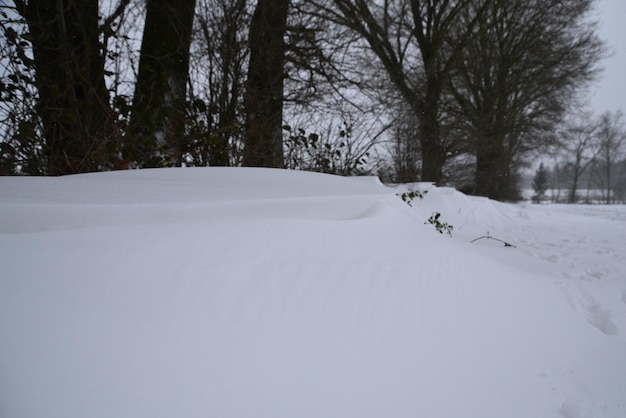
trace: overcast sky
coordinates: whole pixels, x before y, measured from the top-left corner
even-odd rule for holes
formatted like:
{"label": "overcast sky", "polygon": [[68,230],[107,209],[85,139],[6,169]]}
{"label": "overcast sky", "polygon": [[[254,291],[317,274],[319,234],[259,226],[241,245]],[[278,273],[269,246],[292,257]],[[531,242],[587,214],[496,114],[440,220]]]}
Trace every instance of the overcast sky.
{"label": "overcast sky", "polygon": [[597,114],[607,111],[614,111],[621,110],[626,112],[626,0],[598,0],[597,18],[600,22],[599,35],[606,41],[613,55],[601,63],[605,69],[596,88],[592,90],[591,108]]}

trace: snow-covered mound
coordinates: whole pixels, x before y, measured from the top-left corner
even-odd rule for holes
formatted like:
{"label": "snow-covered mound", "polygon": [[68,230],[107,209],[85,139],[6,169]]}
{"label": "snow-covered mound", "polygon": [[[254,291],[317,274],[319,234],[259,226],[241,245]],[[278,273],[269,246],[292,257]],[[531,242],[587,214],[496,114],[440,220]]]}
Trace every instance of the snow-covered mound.
{"label": "snow-covered mound", "polygon": [[[0,417],[284,417],[391,418],[521,417],[626,417],[626,268],[624,264],[626,207],[613,208],[618,215],[603,216],[558,206],[527,207],[502,204],[422,184],[430,192],[410,208],[395,195],[402,190],[386,187],[373,180],[269,169],[201,168],[129,171],[50,178],[0,178]],[[455,227],[452,238],[437,233],[425,220],[435,211]],[[469,241],[486,233],[517,245],[513,249],[493,240]]]}

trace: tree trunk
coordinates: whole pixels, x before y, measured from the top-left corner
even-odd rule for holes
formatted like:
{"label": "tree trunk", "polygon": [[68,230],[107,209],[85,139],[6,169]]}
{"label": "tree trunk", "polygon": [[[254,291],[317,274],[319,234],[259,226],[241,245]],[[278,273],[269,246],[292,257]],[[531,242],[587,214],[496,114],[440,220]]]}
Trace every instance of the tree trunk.
{"label": "tree trunk", "polygon": [[[578,198],[577,194],[579,175],[578,171],[575,171],[573,177],[572,184],[569,196],[568,197],[568,203],[572,204],[577,202]],[[576,167],[575,170],[577,170]]]}
{"label": "tree trunk", "polygon": [[579,179],[581,175],[584,168],[581,168],[582,152],[580,149],[576,151],[576,156],[573,168],[572,183],[570,193],[568,199],[568,203],[572,204],[577,202],[578,199],[577,194]]}
{"label": "tree trunk", "polygon": [[32,40],[36,78],[35,82],[39,93],[38,112],[42,121],[49,175],[60,175],[112,168],[115,164],[119,136],[115,126],[115,117],[109,103],[109,97],[104,78],[104,57],[99,38],[97,0],[59,0],[55,1],[31,0],[27,2],[16,2],[28,24]]}
{"label": "tree trunk", "polygon": [[476,151],[476,168],[474,188],[474,194],[487,197],[493,199],[501,199],[505,197],[506,181],[507,173],[503,146],[495,134],[483,134],[479,139]]}
{"label": "tree trunk", "polygon": [[181,151],[184,147],[185,131],[186,89],[189,65],[189,53],[195,5],[195,0],[148,0],[146,18],[140,55],[140,60],[131,120],[131,134],[133,142],[127,151],[129,158],[141,166],[152,167],[181,164]]}
{"label": "tree trunk", "polygon": [[427,80],[426,93],[422,106],[422,111],[419,117],[419,137],[422,153],[422,171],[421,180],[431,182],[436,184],[440,184],[442,180],[443,168],[446,162],[446,151],[440,136],[439,111],[439,104],[440,90],[439,80],[435,79]]}
{"label": "tree trunk", "polygon": [[282,134],[283,91],[285,52],[285,45],[284,38],[286,31],[286,24],[289,5],[289,0],[259,0],[251,22],[249,34],[249,42],[250,54],[248,76],[245,95],[246,118],[245,143],[243,159],[243,166],[284,167],[284,162]]}

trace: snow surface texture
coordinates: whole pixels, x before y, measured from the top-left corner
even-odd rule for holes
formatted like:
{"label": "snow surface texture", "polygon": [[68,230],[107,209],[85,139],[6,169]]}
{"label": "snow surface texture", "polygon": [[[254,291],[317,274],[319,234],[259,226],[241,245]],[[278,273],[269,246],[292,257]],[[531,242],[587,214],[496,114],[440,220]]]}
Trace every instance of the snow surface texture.
{"label": "snow surface texture", "polygon": [[[411,186],[429,193],[409,207],[396,196],[408,187],[388,188],[371,178],[343,178],[320,174],[266,169],[190,168],[114,172],[51,178],[0,178],[0,418],[262,417],[267,418],[541,418],[626,417],[626,206],[508,205],[420,183]],[[455,228],[452,238],[438,233],[424,221],[435,211]],[[488,233],[517,247],[506,247],[494,240],[469,241]]]}

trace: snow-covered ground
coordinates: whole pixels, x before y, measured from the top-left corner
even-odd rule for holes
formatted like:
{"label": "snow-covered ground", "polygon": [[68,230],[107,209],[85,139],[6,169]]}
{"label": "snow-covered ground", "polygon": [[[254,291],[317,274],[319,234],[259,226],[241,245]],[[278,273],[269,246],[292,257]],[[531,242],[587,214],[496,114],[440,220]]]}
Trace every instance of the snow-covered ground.
{"label": "snow-covered ground", "polygon": [[[0,178],[0,418],[139,418],[143,417],[298,418],[545,418],[626,418],[626,206],[511,205],[463,195],[451,189],[416,184],[412,186],[429,192],[410,207],[395,195],[407,187],[387,188],[371,178],[344,178],[310,173],[264,169],[222,168],[187,168],[114,172],[51,178]],[[436,210],[454,229],[452,238],[437,233],[425,220]],[[472,240],[487,234],[515,246],[491,239]]]}

